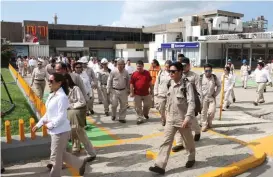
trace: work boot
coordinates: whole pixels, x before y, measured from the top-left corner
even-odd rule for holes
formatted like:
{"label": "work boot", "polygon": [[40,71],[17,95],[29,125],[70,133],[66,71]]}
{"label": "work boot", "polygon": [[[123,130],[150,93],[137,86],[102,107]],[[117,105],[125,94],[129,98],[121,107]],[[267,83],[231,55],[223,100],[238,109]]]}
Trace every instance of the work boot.
{"label": "work boot", "polygon": [[187,161],[187,162],[185,166],[186,168],[190,168],[193,167],[194,163],[195,165],[195,160],[191,161]]}
{"label": "work boot", "polygon": [[92,116],[94,113],[94,111],[92,110],[90,112]]}
{"label": "work boot", "polygon": [[197,132],[194,137],[195,142],[196,141],[199,141],[201,136],[201,133],[197,134]]}
{"label": "work boot", "polygon": [[149,170],[150,171],[155,173],[162,174],[162,175],[165,174],[165,169],[159,168],[161,167],[153,166],[155,167],[150,167]]}
{"label": "work boot", "polygon": [[164,120],[161,121],[163,127],[164,126],[166,125],[166,121]]}
{"label": "work boot", "polygon": [[109,112],[105,112],[105,115],[108,116],[109,116]]}
{"label": "work boot", "polygon": [[237,102],[236,101],[235,97],[234,99],[233,97],[233,103]]}
{"label": "work boot", "polygon": [[144,116],[146,115],[143,116],[147,119],[149,119],[149,116],[148,115]]}
{"label": "work boot", "polygon": [[177,145],[172,148],[172,152],[178,152],[184,149],[184,146],[182,145]]}
{"label": "work boot", "polygon": [[257,102],[253,102],[254,105],[257,106],[258,106],[258,103]]}
{"label": "work boot", "polygon": [[139,125],[145,122],[141,119],[140,119],[138,120],[137,121],[137,125]]}

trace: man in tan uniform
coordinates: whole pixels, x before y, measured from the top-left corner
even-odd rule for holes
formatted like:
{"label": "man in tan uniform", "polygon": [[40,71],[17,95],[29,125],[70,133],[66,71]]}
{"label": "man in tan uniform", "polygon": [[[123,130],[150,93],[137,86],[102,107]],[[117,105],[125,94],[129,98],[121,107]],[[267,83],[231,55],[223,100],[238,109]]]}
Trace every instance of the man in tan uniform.
{"label": "man in tan uniform", "polygon": [[46,77],[46,73],[45,68],[44,69],[41,61],[38,61],[38,67],[34,68],[32,73],[32,77],[31,88],[34,84],[34,87],[36,91],[37,96],[41,99],[43,98],[44,92],[46,81],[45,82]]}
{"label": "man in tan uniform", "polygon": [[[190,61],[188,58],[184,57],[182,61],[183,69],[183,78],[187,78],[189,81],[197,91],[200,96],[201,94],[201,90],[200,79],[199,75],[191,71],[190,70]],[[191,127],[192,129],[195,133],[194,140],[199,142],[201,134],[201,129],[198,122],[197,118],[195,117],[192,118]],[[173,152],[177,152],[183,149],[184,149],[183,143],[183,139],[179,133],[178,132],[175,138],[176,142],[176,147],[175,145],[172,149]],[[198,113],[195,113],[195,114],[197,117]]]}
{"label": "man in tan uniform", "polygon": [[201,78],[202,99],[202,110],[201,115],[202,127],[202,131],[205,132],[209,129],[212,128],[212,121],[214,117],[216,110],[216,98],[219,93],[220,93],[221,89],[221,84],[218,78],[213,74],[212,73],[212,67],[210,64],[206,64],[204,67],[205,74]]}
{"label": "man in tan uniform", "polygon": [[107,94],[112,94],[112,100],[111,98],[112,104],[112,118],[113,122],[116,118],[116,115],[118,103],[120,103],[119,118],[119,122],[124,123],[126,123],[125,117],[126,117],[127,106],[129,89],[129,75],[127,71],[125,69],[125,62],[122,58],[117,61],[117,69],[111,72],[107,82]]}
{"label": "man in tan uniform", "polygon": [[150,171],[164,175],[170,153],[174,138],[176,132],[179,131],[185,143],[185,146],[188,152],[188,160],[185,167],[190,169],[195,163],[195,145],[190,125],[192,120],[195,116],[195,108],[194,93],[192,85],[187,81],[182,78],[182,73],[183,67],[181,63],[178,62],[171,64],[170,70],[170,75],[172,79],[168,84],[169,86],[169,90],[167,96],[166,117],[167,117],[166,121],[166,125],[164,131],[164,141],[160,148],[157,158],[155,162],[155,166],[149,168]]}
{"label": "man in tan uniform", "polygon": [[50,63],[48,65],[47,64],[45,68],[47,76],[47,80],[49,77],[49,76],[55,72],[56,59],[54,57],[53,59],[51,59]]}
{"label": "man in tan uniform", "polygon": [[[88,89],[92,89],[91,90],[92,95],[90,95],[90,98],[88,102],[87,103],[87,110],[89,110],[91,114],[94,114],[93,108],[94,100],[94,93],[93,89],[96,89],[98,85],[98,81],[94,71],[93,70],[93,69],[88,67],[87,64],[88,66],[88,61],[87,57],[82,57],[78,62],[82,63],[83,71],[81,72],[86,72],[87,76],[88,75],[91,86],[92,87]],[[86,90],[87,92],[90,90]]]}

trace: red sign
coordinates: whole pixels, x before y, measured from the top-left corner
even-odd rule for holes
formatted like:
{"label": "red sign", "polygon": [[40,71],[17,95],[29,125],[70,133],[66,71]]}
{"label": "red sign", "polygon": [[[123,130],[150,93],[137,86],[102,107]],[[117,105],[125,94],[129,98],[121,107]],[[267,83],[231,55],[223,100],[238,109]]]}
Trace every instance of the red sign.
{"label": "red sign", "polygon": [[48,27],[46,26],[28,26],[30,25],[26,26],[26,33],[34,36],[37,36],[37,34],[42,37],[46,38],[48,35]]}

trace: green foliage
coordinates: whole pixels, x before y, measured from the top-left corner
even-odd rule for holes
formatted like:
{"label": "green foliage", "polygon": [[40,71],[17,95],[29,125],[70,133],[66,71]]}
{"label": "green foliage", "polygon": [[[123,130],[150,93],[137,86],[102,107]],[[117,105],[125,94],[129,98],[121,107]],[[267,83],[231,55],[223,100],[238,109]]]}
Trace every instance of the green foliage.
{"label": "green foliage", "polygon": [[13,50],[11,46],[7,44],[1,44],[1,67],[7,67],[9,63],[10,59],[12,56],[12,50]]}

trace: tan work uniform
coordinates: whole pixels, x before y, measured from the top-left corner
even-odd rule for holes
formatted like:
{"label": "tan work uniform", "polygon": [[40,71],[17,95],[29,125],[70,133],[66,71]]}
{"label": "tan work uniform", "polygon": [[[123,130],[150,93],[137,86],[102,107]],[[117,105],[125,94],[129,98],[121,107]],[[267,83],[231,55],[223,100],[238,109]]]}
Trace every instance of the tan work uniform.
{"label": "tan work uniform", "polygon": [[[188,81],[186,84],[186,99],[183,92],[180,90],[184,88],[183,80],[181,78],[180,82],[176,83],[172,80],[171,85],[169,89],[167,94],[166,121],[166,125],[164,131],[164,141],[160,148],[157,159],[156,160],[155,165],[161,168],[165,169],[168,161],[174,138],[176,132],[179,131],[185,143],[185,147],[188,152],[188,161],[192,161],[195,160],[195,145],[190,125],[192,119],[195,115],[195,108],[194,93],[192,85]],[[185,128],[182,128],[182,124],[185,119],[189,120],[189,126]]]}
{"label": "tan work uniform", "polygon": [[212,126],[212,121],[214,117],[216,110],[216,100],[215,100],[218,94],[220,93],[221,89],[221,84],[218,78],[216,78],[216,83],[213,75],[212,74],[210,78],[206,78],[205,73],[202,78],[201,84],[202,94],[202,108],[201,115],[202,127],[206,127],[211,128]]}
{"label": "tan work uniform", "polygon": [[116,69],[112,71],[111,70],[107,83],[107,91],[108,95],[111,91],[111,95],[112,99],[111,98],[112,104],[112,116],[115,117],[116,117],[116,115],[118,103],[120,103],[119,118],[119,120],[124,120],[126,116],[127,107],[129,88],[129,77],[128,73],[124,68],[121,72],[117,69]]}
{"label": "tan work uniform", "polygon": [[[188,73],[183,73],[183,78],[187,78],[192,85],[195,86],[198,93],[201,94],[201,93],[200,76],[197,74],[191,71],[186,72]],[[196,133],[194,134],[199,134],[201,133],[201,129],[198,122],[197,118],[194,116],[192,119],[191,129]],[[183,139],[179,133],[178,132],[175,138],[177,147],[178,146],[181,145],[183,145]]]}
{"label": "tan work uniform", "polygon": [[[233,64],[229,65],[228,64],[224,67],[230,67],[230,73],[234,75],[235,77],[235,68]],[[230,92],[230,94],[233,100],[235,99],[235,95],[233,87]],[[234,86],[235,88],[235,84],[234,82]]]}
{"label": "tan work uniform", "polygon": [[48,79],[50,75],[51,75],[55,72],[55,68],[53,68],[51,64],[47,64],[49,65],[46,65],[45,70],[46,70],[47,78]]}
{"label": "tan work uniform", "polygon": [[[89,101],[87,103],[87,108],[89,111],[93,110],[94,98],[94,92],[92,87],[96,86],[98,85],[96,76],[92,68],[86,68],[85,70],[87,75],[88,75],[90,81],[91,87],[92,88],[88,88],[92,90],[91,91],[92,95],[89,95],[90,97]],[[89,91],[87,90],[86,90],[87,92]]]}
{"label": "tan work uniform", "polygon": [[83,83],[82,79],[79,74],[75,73],[69,73],[72,79],[76,86],[78,86],[82,92],[87,103],[89,100],[89,98],[85,89],[84,83]]}
{"label": "tan work uniform", "polygon": [[32,82],[34,87],[36,91],[37,96],[42,99],[44,94],[45,87],[46,81],[45,82],[46,76],[46,72],[44,68],[39,69],[38,66],[36,69],[35,67],[32,73]]}
{"label": "tan work uniform", "polygon": [[250,71],[250,67],[247,65],[243,65],[241,66],[240,75],[241,73],[242,86],[243,88],[247,88],[247,80],[248,82],[249,73],[248,72]]}
{"label": "tan work uniform", "polygon": [[83,144],[87,153],[91,156],[95,156],[96,154],[95,150],[91,142],[88,138],[86,133],[84,129],[85,124],[86,110],[86,102],[84,97],[78,86],[74,86],[73,88],[69,88],[69,93],[68,97],[69,101],[68,118],[70,122],[71,128],[71,137],[73,146],[72,151],[80,151],[80,143],[84,143]]}
{"label": "tan work uniform", "polygon": [[19,72],[23,77],[24,73],[24,64],[23,60],[18,59],[17,62],[18,67],[19,71]]}
{"label": "tan work uniform", "polygon": [[98,87],[101,88],[102,94],[103,99],[104,109],[105,112],[109,112],[110,96],[110,94],[107,94],[107,81],[109,77],[110,74],[108,70],[106,71],[103,69],[101,69],[99,73],[98,71]]}
{"label": "tan work uniform", "polygon": [[159,112],[161,115],[162,122],[166,120],[165,109],[166,111],[166,105],[167,99],[166,101],[167,95],[168,90],[167,85],[170,79],[171,79],[169,74],[166,70],[162,71],[164,70],[160,71],[157,77],[154,87],[155,105],[155,107]]}

